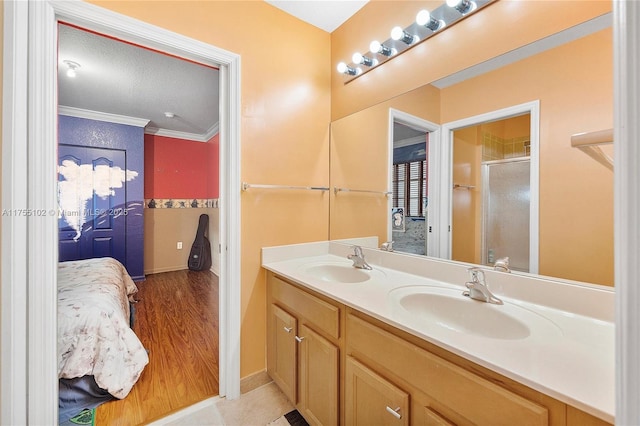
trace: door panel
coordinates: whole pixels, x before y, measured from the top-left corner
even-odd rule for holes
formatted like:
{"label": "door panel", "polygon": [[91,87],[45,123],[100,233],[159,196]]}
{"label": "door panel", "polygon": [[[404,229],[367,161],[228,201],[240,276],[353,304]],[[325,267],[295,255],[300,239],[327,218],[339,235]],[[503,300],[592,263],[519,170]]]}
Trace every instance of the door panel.
{"label": "door panel", "polygon": [[529,272],[530,244],[530,160],[513,161],[495,162],[485,164],[483,168],[484,178],[486,183],[483,187],[485,191],[483,207],[484,211],[484,237],[483,264],[492,265],[497,259],[509,256],[511,269],[520,271]]}
{"label": "door panel", "polygon": [[329,341],[304,325],[300,325],[299,330],[299,335],[296,340],[300,343],[299,358],[299,381],[299,403],[303,417],[312,425],[338,425],[339,377],[339,349]]}
{"label": "door panel", "polygon": [[297,403],[297,346],[295,338],[297,331],[297,319],[273,303],[270,307],[268,328],[270,327],[269,334],[271,340],[267,348],[267,367],[269,375],[280,388],[290,401]]}
{"label": "door panel", "polygon": [[348,425],[355,425],[405,426],[409,424],[409,394],[400,389],[353,358],[347,357],[346,367],[345,398],[345,420]]}
{"label": "door panel", "polygon": [[59,255],[60,261],[105,257],[113,257],[126,265],[126,213],[125,204],[126,196],[125,183],[127,179],[126,170],[126,154],[124,150],[96,148],[59,144],[58,200],[59,204]]}

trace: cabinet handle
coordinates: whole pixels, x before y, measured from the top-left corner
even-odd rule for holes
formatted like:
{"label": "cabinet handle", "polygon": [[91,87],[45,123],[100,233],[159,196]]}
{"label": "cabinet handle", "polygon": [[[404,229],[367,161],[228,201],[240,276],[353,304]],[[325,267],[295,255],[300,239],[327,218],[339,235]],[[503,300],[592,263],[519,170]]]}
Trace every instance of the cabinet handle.
{"label": "cabinet handle", "polygon": [[285,327],[287,326],[283,327],[286,332],[289,333],[292,331],[292,327]]}
{"label": "cabinet handle", "polygon": [[401,419],[402,417],[402,415],[400,413],[401,408],[399,407],[398,407],[395,409],[390,408],[392,407],[386,406],[386,411],[393,415],[396,419]]}
{"label": "cabinet handle", "polygon": [[295,336],[295,340],[299,343],[300,343],[306,338],[304,337],[303,337]]}

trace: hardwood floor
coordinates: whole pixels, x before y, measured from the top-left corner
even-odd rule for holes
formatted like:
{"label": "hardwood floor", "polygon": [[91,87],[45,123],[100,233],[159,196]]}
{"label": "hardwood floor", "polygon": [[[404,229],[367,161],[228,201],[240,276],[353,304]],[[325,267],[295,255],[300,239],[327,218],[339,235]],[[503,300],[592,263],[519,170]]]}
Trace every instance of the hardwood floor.
{"label": "hardwood floor", "polygon": [[136,298],[141,301],[136,304],[134,330],[149,353],[149,363],[126,399],[109,402],[99,406],[96,412],[96,426],[134,425],[156,420],[172,412],[218,394],[219,388],[218,357],[218,277],[208,271],[200,272],[186,270],[148,275],[146,281],[138,283],[139,292]]}

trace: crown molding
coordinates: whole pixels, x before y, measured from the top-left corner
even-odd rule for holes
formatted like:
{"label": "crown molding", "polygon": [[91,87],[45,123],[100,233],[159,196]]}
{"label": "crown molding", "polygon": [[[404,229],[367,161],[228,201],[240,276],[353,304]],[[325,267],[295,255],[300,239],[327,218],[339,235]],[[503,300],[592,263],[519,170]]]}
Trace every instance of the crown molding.
{"label": "crown molding", "polygon": [[215,123],[207,132],[203,134],[199,134],[184,132],[162,129],[155,127],[149,127],[145,128],[145,133],[153,135],[193,141],[200,142],[207,142],[214,136],[219,132],[219,123]]}
{"label": "crown molding", "polygon": [[58,114],[62,115],[108,122],[145,128],[150,121],[151,120],[139,118],[107,113],[60,105],[58,107]]}
{"label": "crown molding", "polygon": [[219,123],[215,123],[205,134],[199,134],[162,129],[155,127],[146,127],[151,120],[101,112],[60,105],[57,112],[62,115],[101,121],[140,127],[145,128],[144,133],[154,135],[200,142],[207,142],[219,132]]}

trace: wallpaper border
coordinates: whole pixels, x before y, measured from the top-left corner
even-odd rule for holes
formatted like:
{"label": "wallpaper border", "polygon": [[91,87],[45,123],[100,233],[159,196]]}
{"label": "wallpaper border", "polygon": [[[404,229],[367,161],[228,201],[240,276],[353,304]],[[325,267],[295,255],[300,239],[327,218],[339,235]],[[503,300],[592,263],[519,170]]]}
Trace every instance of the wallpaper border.
{"label": "wallpaper border", "polygon": [[162,199],[158,198],[144,199],[144,207],[154,209],[164,209],[175,208],[179,209],[190,208],[218,208],[219,204],[219,199],[200,199],[196,198],[192,199],[182,199],[168,198]]}

